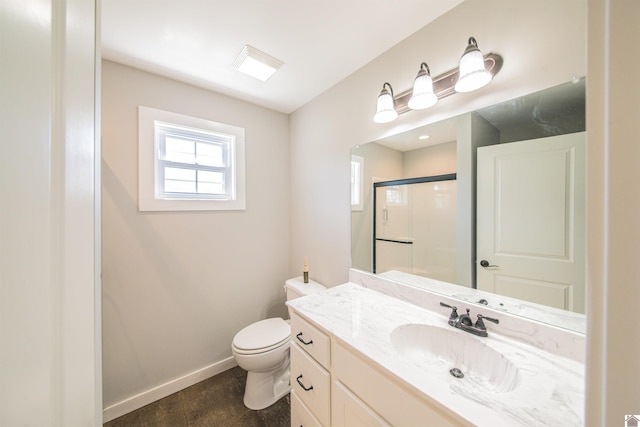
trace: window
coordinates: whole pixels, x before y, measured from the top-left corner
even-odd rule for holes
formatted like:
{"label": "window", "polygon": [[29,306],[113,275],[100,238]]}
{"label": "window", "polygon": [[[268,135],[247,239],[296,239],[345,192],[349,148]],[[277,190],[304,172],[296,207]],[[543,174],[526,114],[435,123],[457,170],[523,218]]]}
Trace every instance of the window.
{"label": "window", "polygon": [[363,177],[364,159],[358,156],[352,155],[351,160],[351,201],[352,211],[363,211]]}
{"label": "window", "polygon": [[197,118],[140,106],[139,111],[139,210],[144,211],[195,210],[241,210],[245,208],[244,169],[244,129]]}
{"label": "window", "polygon": [[386,196],[386,201],[388,205],[402,206],[407,204],[407,195],[408,185],[397,185],[395,186],[390,186],[385,188]]}
{"label": "window", "polygon": [[155,120],[155,135],[158,141],[158,149],[156,163],[156,181],[155,186],[156,198],[169,199],[173,198],[192,199],[215,199],[226,200],[233,199],[233,169],[232,165],[233,143],[233,136],[198,130],[161,122]]}

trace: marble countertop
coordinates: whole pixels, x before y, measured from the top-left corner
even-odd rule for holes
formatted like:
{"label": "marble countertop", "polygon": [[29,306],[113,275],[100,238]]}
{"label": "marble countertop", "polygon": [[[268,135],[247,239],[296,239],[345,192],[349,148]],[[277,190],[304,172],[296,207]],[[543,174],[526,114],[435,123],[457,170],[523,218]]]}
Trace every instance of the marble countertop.
{"label": "marble countertop", "polygon": [[[480,426],[510,425],[537,426],[582,425],[584,416],[584,364],[546,352],[537,348],[491,332],[491,323],[487,326],[489,337],[481,338],[447,326],[447,317],[352,283],[347,283],[321,292],[286,302],[292,309],[321,327],[349,346],[375,362],[382,368],[425,395],[426,398],[453,411],[473,424]],[[466,379],[454,379],[439,361],[430,366],[400,354],[391,341],[391,334],[396,327],[413,323],[450,328],[452,333],[465,334],[464,339],[476,339],[499,352],[517,367],[520,377],[517,386],[511,391],[497,392]]]}

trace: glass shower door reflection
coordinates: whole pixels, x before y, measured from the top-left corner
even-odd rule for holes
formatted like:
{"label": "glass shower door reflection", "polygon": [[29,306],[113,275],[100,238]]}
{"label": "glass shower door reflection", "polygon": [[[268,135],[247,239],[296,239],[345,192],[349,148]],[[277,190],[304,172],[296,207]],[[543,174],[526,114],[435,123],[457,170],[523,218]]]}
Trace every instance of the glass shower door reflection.
{"label": "glass shower door reflection", "polygon": [[381,182],[374,184],[374,210],[375,214],[374,231],[374,272],[379,273],[395,270],[455,283],[456,205],[456,184],[455,175],[440,176]]}
{"label": "glass shower door reflection", "polygon": [[376,229],[375,241],[376,251],[376,272],[381,272],[394,270],[412,273],[413,267],[412,262],[413,256],[412,252],[411,223],[410,194],[410,189],[408,185],[391,185],[376,188]]}

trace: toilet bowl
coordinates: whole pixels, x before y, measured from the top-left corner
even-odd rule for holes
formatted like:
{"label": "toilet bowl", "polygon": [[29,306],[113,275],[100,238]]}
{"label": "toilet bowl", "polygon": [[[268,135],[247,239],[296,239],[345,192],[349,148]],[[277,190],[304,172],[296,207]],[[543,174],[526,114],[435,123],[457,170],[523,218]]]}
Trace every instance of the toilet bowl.
{"label": "toilet bowl", "polygon": [[[245,388],[244,403],[249,409],[258,410],[270,406],[290,391],[289,372],[289,359],[291,332],[289,322],[281,318],[268,318],[248,325],[236,334],[232,343],[232,353],[238,366],[247,371],[247,378]],[[306,284],[300,277],[287,280],[285,287],[288,300],[326,289],[323,285],[310,280]]]}

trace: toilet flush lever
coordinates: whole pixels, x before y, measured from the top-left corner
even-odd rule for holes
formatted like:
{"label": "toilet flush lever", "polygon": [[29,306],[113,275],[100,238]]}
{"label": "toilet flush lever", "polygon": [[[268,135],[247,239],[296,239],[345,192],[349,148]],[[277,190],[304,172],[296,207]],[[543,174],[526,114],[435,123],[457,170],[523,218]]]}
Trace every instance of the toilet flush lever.
{"label": "toilet flush lever", "polygon": [[305,345],[309,345],[313,343],[313,340],[310,340],[307,342],[303,340],[302,335],[303,333],[301,332],[297,334],[296,337],[301,343]]}

